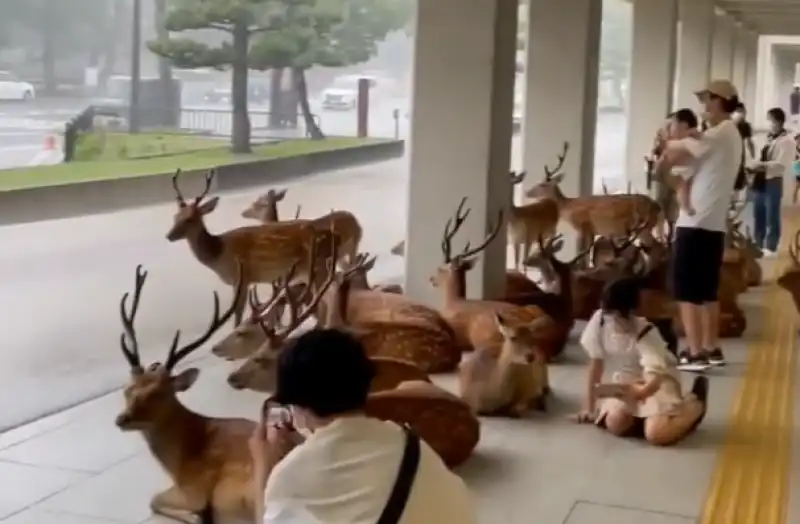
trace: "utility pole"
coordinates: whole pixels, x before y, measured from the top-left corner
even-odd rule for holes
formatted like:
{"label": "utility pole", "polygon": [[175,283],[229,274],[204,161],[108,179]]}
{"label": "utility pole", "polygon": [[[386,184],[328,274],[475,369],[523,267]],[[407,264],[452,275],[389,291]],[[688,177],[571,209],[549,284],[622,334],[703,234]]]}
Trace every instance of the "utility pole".
{"label": "utility pole", "polygon": [[139,116],[141,73],[141,57],[142,7],[141,0],[133,0],[132,40],[131,47],[130,97],[129,102],[129,113],[128,118],[129,128],[129,132],[134,134],[140,132],[140,125]]}

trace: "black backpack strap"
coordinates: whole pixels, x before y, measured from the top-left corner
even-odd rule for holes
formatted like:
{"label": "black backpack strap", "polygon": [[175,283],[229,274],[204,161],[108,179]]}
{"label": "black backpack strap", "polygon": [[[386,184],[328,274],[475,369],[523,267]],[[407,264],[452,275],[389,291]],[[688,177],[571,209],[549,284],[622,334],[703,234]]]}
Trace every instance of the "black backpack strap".
{"label": "black backpack strap", "polygon": [[641,341],[655,326],[652,323],[648,323],[639,333],[637,336],[636,341],[637,342]]}
{"label": "black backpack strap", "polygon": [[420,457],[420,438],[408,428],[404,426],[405,438],[405,446],[397,477],[387,502],[376,524],[398,524],[404,512],[419,465]]}

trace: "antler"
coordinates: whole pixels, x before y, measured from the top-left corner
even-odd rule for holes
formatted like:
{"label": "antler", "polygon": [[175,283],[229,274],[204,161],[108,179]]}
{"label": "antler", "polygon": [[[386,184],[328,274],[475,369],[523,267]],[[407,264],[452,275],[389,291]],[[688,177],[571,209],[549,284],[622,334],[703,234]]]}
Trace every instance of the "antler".
{"label": "antler", "polygon": [[122,352],[124,356],[129,363],[133,372],[142,372],[139,353],[139,349],[134,324],[135,319],[138,309],[141,293],[147,276],[147,272],[143,270],[143,266],[140,263],[136,268],[136,275],[132,307],[128,312],[127,304],[130,293],[126,292],[122,297],[120,304],[120,314],[123,326],[124,332],[120,337],[120,343]]}
{"label": "antler", "polygon": [[565,141],[563,145],[562,153],[558,155],[557,160],[557,164],[555,168],[551,170],[547,165],[544,166],[545,176],[545,180],[549,181],[561,170],[565,161],[568,152],[569,146],[569,142]]}
{"label": "antler", "polygon": [[511,171],[510,174],[510,181],[511,185],[516,185],[522,182],[526,178],[527,172],[523,171],[519,172]]}
{"label": "antler", "polygon": [[294,218],[295,220],[299,219],[299,218],[301,211],[301,205],[298,204],[296,208],[296,210]]}
{"label": "antler", "polygon": [[455,214],[448,219],[445,225],[441,244],[441,248],[444,259],[444,263],[450,263],[452,260],[452,239],[468,217],[471,209],[463,210],[468,197],[463,197],[460,202],[456,210]]}
{"label": "antler", "polygon": [[347,266],[342,270],[342,276],[345,280],[359,271],[369,271],[374,266],[377,256],[372,256],[368,253],[359,253],[354,260],[348,260]]}
{"label": "antler", "polygon": [[610,194],[606,185],[605,180],[603,180],[602,183],[602,190],[605,196]]}
{"label": "antler", "polygon": [[789,249],[789,254],[795,266],[800,266],[800,229],[795,234],[792,244],[790,244]]}
{"label": "antler", "polygon": [[214,313],[211,321],[205,332],[200,336],[190,343],[178,348],[181,333],[181,330],[176,331],[166,360],[164,366],[166,370],[170,371],[184,358],[207,342],[233,315],[236,310],[238,304],[243,297],[245,289],[245,281],[243,277],[243,269],[241,261],[238,261],[238,265],[236,283],[234,294],[229,307],[221,316],[220,313],[220,301],[218,293],[215,291],[213,295],[214,301]]}
{"label": "antler", "polygon": [[546,241],[543,240],[543,237],[540,233],[537,240],[540,248],[540,252],[550,261],[551,265],[558,264],[573,265],[590,253],[594,244],[594,240],[590,242],[589,246],[579,252],[568,262],[564,262],[558,261],[555,257],[555,253],[563,247],[563,234],[556,234]]}
{"label": "antler", "polygon": [[[205,176],[205,185],[204,189],[199,196],[195,197],[194,201],[194,205],[198,204],[209,194],[216,173],[216,169],[210,169]],[[181,206],[185,206],[186,202],[185,198],[180,190],[178,182],[179,178],[182,173],[181,168],[177,169],[172,178],[172,185],[175,192],[177,201]]]}

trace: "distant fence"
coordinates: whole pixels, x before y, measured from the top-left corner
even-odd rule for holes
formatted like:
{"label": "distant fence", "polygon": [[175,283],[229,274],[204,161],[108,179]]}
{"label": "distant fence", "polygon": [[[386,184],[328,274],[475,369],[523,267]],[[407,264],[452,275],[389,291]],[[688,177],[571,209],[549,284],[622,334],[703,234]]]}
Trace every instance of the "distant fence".
{"label": "distant fence", "polygon": [[[206,132],[216,135],[227,135],[231,133],[233,119],[231,110],[226,108],[184,107],[181,110],[179,127],[186,130]],[[272,115],[270,111],[249,109],[249,113],[252,132],[253,136],[265,136],[269,138],[301,138],[309,135],[305,125],[305,119],[301,113],[297,113],[297,126],[287,125],[276,127],[270,127],[270,121]],[[322,121],[319,115],[313,114],[312,117],[317,125],[324,129]]]}

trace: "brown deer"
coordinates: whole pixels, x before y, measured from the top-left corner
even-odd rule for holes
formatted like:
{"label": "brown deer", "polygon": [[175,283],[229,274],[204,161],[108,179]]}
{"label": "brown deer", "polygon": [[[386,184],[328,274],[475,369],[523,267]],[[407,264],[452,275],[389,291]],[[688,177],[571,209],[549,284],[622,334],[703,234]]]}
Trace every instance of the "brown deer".
{"label": "brown deer", "polygon": [[545,396],[547,381],[547,367],[546,356],[537,348],[536,329],[548,322],[547,317],[539,317],[527,326],[510,327],[500,314],[495,314],[495,321],[504,341],[501,351],[497,354],[488,349],[479,348],[467,357],[460,367],[459,376],[460,397],[478,414],[489,415],[497,414],[518,417],[534,405],[541,410],[545,409]]}
{"label": "brown deer", "polygon": [[239,296],[243,294],[245,285],[240,273],[231,305],[220,315],[219,296],[214,292],[214,315],[206,331],[193,341],[179,347],[180,331],[176,332],[165,361],[155,363],[145,368],[141,363],[134,323],[147,274],[139,265],[136,270],[136,280],[131,306],[128,310],[129,293],[125,293],[119,306],[124,332],[120,339],[122,352],[130,367],[130,380],[124,390],[125,408],[116,418],[116,424],[122,431],[139,431],[145,439],[152,454],[172,480],[173,486],[151,498],[151,509],[155,513],[186,522],[194,522],[197,517],[202,524],[214,524],[218,515],[224,518],[252,519],[254,507],[253,467],[246,442],[257,424],[253,421],[237,418],[211,418],[188,410],[175,395],[190,388],[199,376],[198,368],[189,368],[178,373],[174,372],[176,365],[199,348],[226,322],[234,315]]}
{"label": "brown deer", "polygon": [[451,326],[460,346],[473,349],[484,348],[499,353],[504,341],[495,321],[495,314],[501,314],[510,326],[528,326],[537,318],[545,316],[549,322],[540,324],[536,334],[542,351],[549,356],[557,354],[562,350],[564,343],[563,331],[541,308],[534,306],[517,306],[503,301],[474,300],[466,299],[466,274],[474,265],[476,256],[484,250],[497,236],[503,224],[502,211],[498,214],[497,222],[485,239],[477,247],[470,248],[469,242],[457,256],[452,253],[452,239],[468,217],[469,210],[463,210],[467,200],[463,197],[454,216],[449,219],[445,226],[441,246],[444,262],[430,279],[432,286],[441,290],[443,297],[442,314]]}
{"label": "brown deer", "polygon": [[[331,231],[338,237],[341,244],[340,254],[344,257],[355,257],[358,252],[363,233],[361,226],[355,216],[350,212],[333,210],[329,213],[313,220],[299,220],[300,209],[298,205],[293,222],[309,223],[317,230]],[[279,223],[278,204],[285,197],[287,190],[279,191],[270,190],[257,199],[246,209],[242,213],[242,217],[257,220],[264,224]]]}
{"label": "brown deer", "polygon": [[[242,264],[242,277],[246,290],[253,284],[272,281],[282,276],[296,262],[302,267],[310,261],[308,254],[313,243],[325,239],[316,235],[316,229],[307,223],[283,223],[235,228],[219,235],[208,232],[204,222],[204,216],[214,211],[219,201],[219,196],[205,200],[213,183],[214,171],[207,173],[204,191],[190,202],[186,201],[178,186],[180,170],[177,170],[172,180],[178,206],[173,225],[165,237],[171,242],[185,239],[198,261],[210,269],[226,284],[233,285],[238,264]],[[246,304],[246,293],[237,305],[234,317],[237,326],[241,323]],[[326,250],[330,243],[324,241]]]}
{"label": "brown deer", "polygon": [[[657,227],[663,231],[664,217],[660,205],[648,196],[638,194],[606,195],[594,195],[571,198],[564,195],[559,186],[565,175],[564,171],[552,170],[545,166],[545,180],[527,190],[526,196],[530,198],[548,198],[554,200],[558,205],[561,219],[565,221],[577,231],[584,246],[596,235],[615,237],[626,234],[626,230],[636,227],[639,223],[640,217],[644,217],[646,226],[642,234],[642,242],[649,243],[653,239],[652,230]],[[558,162],[566,155],[569,145],[566,141]]]}
{"label": "brown deer", "polygon": [[800,314],[800,229],[795,234],[792,242],[789,247],[789,253],[790,263],[784,270],[777,280],[778,285],[790,293],[796,309]]}
{"label": "brown deer", "polygon": [[[510,212],[508,223],[508,238],[514,252],[514,268],[520,270],[523,262],[530,254],[531,248],[539,236],[549,238],[555,235],[559,218],[559,207],[555,200],[547,198],[518,206],[514,202],[514,187],[523,182],[526,177],[526,173],[511,172],[510,182],[512,186]],[[560,170],[567,155],[559,158],[559,164],[556,170]]]}

